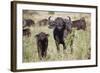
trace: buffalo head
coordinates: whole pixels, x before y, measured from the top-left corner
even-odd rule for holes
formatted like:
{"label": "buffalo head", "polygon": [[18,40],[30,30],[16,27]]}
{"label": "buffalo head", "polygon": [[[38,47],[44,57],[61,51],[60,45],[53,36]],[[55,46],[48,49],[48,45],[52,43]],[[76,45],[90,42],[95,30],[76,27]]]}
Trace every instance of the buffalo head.
{"label": "buffalo head", "polygon": [[53,20],[52,18],[51,20],[51,15],[48,19],[48,25],[50,26],[47,26],[51,29],[52,28],[58,28],[59,30],[64,29],[65,29],[70,32],[71,32],[72,22],[70,17],[68,15],[67,18],[57,17],[57,18]]}

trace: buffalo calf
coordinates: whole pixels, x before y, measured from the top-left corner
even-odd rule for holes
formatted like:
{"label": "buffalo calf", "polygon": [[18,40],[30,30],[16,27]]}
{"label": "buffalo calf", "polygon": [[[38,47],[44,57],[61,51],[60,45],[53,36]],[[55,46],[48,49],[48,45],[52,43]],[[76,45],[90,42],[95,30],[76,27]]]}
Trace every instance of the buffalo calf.
{"label": "buffalo calf", "polygon": [[48,37],[49,35],[43,32],[41,32],[35,36],[36,38],[37,44],[38,54],[40,59],[45,58],[47,54],[48,42]]}

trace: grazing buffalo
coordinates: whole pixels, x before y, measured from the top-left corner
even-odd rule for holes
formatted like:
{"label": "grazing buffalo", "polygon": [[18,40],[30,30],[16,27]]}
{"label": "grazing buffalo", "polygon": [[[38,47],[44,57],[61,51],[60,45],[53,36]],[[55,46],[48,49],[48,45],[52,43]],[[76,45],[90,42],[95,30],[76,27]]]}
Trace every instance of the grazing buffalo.
{"label": "grazing buffalo", "polygon": [[27,36],[27,37],[31,36],[31,33],[29,28],[25,28],[24,30],[23,28],[23,36]]}
{"label": "grazing buffalo", "polygon": [[76,27],[78,31],[79,30],[81,29],[85,30],[86,28],[86,23],[85,18],[81,18],[78,20],[72,21],[72,27]]}
{"label": "grazing buffalo", "polygon": [[28,27],[35,25],[34,24],[36,23],[31,19],[24,19],[23,22],[23,27],[29,26]]}
{"label": "grazing buffalo", "polygon": [[53,30],[53,34],[56,45],[58,52],[60,50],[59,45],[62,44],[63,46],[64,51],[66,48],[66,46],[64,40],[64,31],[67,30],[67,32],[71,31],[71,27],[68,26],[71,25],[71,18],[69,16],[67,20],[66,18],[66,20],[60,17],[57,17],[54,21],[49,19],[51,18],[50,16],[48,20],[49,22],[49,26],[55,28]]}
{"label": "grazing buffalo", "polygon": [[36,39],[37,43],[38,54],[40,58],[40,59],[45,58],[47,54],[48,42],[48,36],[50,35],[43,32],[41,32],[34,37],[38,38]]}
{"label": "grazing buffalo", "polygon": [[39,26],[44,26],[48,24],[48,19],[43,19],[39,21]]}

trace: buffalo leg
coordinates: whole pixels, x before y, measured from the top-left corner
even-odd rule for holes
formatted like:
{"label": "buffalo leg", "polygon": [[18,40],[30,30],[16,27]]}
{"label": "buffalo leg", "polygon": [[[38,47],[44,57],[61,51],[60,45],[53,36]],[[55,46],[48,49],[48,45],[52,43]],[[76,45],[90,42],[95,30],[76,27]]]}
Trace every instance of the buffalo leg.
{"label": "buffalo leg", "polygon": [[44,56],[44,51],[41,51],[41,55],[43,59]]}
{"label": "buffalo leg", "polygon": [[38,49],[38,55],[41,61],[42,58],[41,55],[41,51],[39,47]]}
{"label": "buffalo leg", "polygon": [[70,43],[71,51],[71,55],[73,52],[73,40],[71,40],[71,45]]}
{"label": "buffalo leg", "polygon": [[65,51],[66,47],[65,42],[63,40],[62,45],[63,43],[63,48]]}
{"label": "buffalo leg", "polygon": [[59,48],[59,44],[56,40],[56,45],[58,53],[60,49]]}
{"label": "buffalo leg", "polygon": [[47,48],[44,53],[44,57],[46,58],[47,54]]}

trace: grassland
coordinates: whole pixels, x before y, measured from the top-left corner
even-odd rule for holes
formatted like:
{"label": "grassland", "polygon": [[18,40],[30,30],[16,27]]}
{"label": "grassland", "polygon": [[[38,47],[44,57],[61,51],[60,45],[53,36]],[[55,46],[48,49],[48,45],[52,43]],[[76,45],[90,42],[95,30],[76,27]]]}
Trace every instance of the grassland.
{"label": "grassland", "polygon": [[[24,36],[23,37],[23,62],[38,62],[40,61],[38,55],[36,43],[36,40],[35,35],[39,33],[40,32],[44,32],[49,34],[50,36],[48,38],[49,41],[48,44],[47,56],[45,60],[44,58],[44,61],[54,61],[69,60],[83,60],[90,59],[91,53],[91,46],[90,48],[91,44],[90,46],[91,39],[90,36],[91,38],[91,33],[90,29],[91,25],[90,26],[91,22],[91,15],[87,13],[69,13],[57,12],[53,13],[41,11],[33,12],[35,11],[26,11],[28,12],[23,12],[23,18],[30,18],[36,22],[35,26],[30,27],[31,32],[31,36],[29,38]],[[68,35],[65,39],[65,41],[67,48],[64,52],[61,44],[60,47],[60,51],[58,54],[55,43],[53,36],[53,29],[49,29],[48,26],[49,25],[43,26],[38,26],[38,21],[44,18],[49,18],[47,17],[52,16],[53,18],[60,17],[58,16],[65,18],[68,16],[70,16],[72,20],[76,20],[82,17],[85,17],[87,26],[86,31],[82,30],[73,30],[74,33],[73,34],[75,35],[73,39],[73,43],[72,48],[73,48],[73,52],[71,54],[70,39],[71,34]]]}

